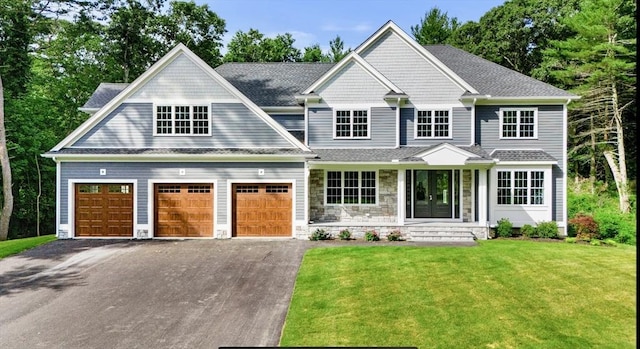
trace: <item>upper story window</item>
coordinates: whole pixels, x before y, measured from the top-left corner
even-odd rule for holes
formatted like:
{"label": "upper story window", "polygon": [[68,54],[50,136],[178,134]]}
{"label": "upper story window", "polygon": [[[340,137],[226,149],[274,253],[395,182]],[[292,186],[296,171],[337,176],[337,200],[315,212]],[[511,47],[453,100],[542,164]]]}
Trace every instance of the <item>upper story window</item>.
{"label": "upper story window", "polygon": [[537,138],[537,109],[522,109],[504,108],[500,110],[501,138],[506,139],[530,139]]}
{"label": "upper story window", "polygon": [[497,201],[498,205],[544,205],[544,171],[528,171],[497,171]]}
{"label": "upper story window", "polygon": [[205,105],[157,105],[155,112],[155,135],[211,135],[209,107]]}
{"label": "upper story window", "polygon": [[335,128],[335,133],[334,131],[335,138],[351,138],[360,139],[369,138],[369,121],[368,110],[357,109],[359,110],[336,110],[334,122]]}
{"label": "upper story window", "polygon": [[451,138],[451,119],[449,110],[417,110],[415,120],[415,138]]}

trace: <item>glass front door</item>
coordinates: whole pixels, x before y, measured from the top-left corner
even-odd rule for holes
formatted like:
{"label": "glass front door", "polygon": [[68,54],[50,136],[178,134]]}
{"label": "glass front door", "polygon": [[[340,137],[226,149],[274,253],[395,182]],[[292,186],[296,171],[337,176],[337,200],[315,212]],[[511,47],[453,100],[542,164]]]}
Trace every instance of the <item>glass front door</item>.
{"label": "glass front door", "polygon": [[452,170],[407,170],[407,218],[452,218]]}

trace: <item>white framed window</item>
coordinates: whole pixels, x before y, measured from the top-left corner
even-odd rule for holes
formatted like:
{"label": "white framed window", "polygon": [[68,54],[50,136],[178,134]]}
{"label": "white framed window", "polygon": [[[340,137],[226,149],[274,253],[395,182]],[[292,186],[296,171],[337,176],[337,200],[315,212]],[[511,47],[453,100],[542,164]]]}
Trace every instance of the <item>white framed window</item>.
{"label": "white framed window", "polygon": [[155,124],[154,131],[154,135],[190,135],[209,136],[211,133],[211,126],[209,108],[207,105],[156,105],[154,113]]}
{"label": "white framed window", "polygon": [[414,120],[415,129],[414,132],[414,138],[418,139],[425,138],[452,138],[451,123],[452,119],[451,114],[452,114],[450,109],[417,109]]}
{"label": "white framed window", "polygon": [[326,171],[325,176],[326,180],[325,185],[325,201],[327,205],[372,205],[376,204],[377,192],[377,171]]}
{"label": "white framed window", "polygon": [[370,124],[369,109],[336,109],[334,115],[334,138],[347,139],[365,139],[370,138]]}
{"label": "white framed window", "polygon": [[520,108],[501,108],[499,112],[500,114],[500,139],[533,139],[537,138],[537,115],[538,113],[536,108],[528,108],[524,109]]}
{"label": "white framed window", "polygon": [[533,170],[499,170],[497,173],[497,205],[544,205],[545,201],[544,179],[545,175],[545,171]]}

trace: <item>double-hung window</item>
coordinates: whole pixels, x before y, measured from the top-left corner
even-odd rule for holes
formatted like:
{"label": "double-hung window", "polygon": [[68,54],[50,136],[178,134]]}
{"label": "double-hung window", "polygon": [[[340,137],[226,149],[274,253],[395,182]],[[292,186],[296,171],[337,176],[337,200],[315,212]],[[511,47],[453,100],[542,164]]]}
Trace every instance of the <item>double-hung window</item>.
{"label": "double-hung window", "polygon": [[155,112],[155,135],[210,135],[211,131],[209,107],[205,105],[157,105]]}
{"label": "double-hung window", "polygon": [[370,122],[368,110],[364,109],[347,110],[340,109],[335,110],[334,123],[334,134],[335,138],[347,138],[360,139],[369,138],[369,128]]}
{"label": "double-hung window", "polygon": [[451,138],[451,121],[450,110],[417,110],[415,120],[415,138]]}
{"label": "double-hung window", "polygon": [[376,204],[376,171],[326,171],[326,204]]}
{"label": "double-hung window", "polygon": [[533,139],[537,138],[537,110],[534,108],[525,109],[503,108],[500,111],[500,124],[501,134],[500,138],[507,139]]}
{"label": "double-hung window", "polygon": [[544,195],[544,171],[524,170],[510,170],[508,171],[497,171],[497,201],[498,205],[543,205],[545,200]]}

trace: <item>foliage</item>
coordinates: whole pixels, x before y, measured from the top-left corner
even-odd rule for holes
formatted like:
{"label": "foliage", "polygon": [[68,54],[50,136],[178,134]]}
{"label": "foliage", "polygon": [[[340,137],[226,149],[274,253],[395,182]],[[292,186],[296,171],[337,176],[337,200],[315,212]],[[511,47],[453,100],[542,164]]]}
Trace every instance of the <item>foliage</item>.
{"label": "foliage", "polygon": [[532,237],[536,237],[537,235],[536,228],[529,224],[526,224],[521,227],[520,232],[523,236],[531,238]]}
{"label": "foliage", "polygon": [[577,238],[575,237],[567,237],[563,240],[567,243],[575,243],[577,242]]}
{"label": "foliage", "polygon": [[56,240],[56,235],[42,235],[44,236],[27,238],[9,240],[0,242],[0,259],[8,256],[13,255],[32,248],[52,241]]}
{"label": "foliage", "polygon": [[[354,246],[308,250],[300,267],[280,342],[282,347],[335,345],[340,346],[411,346],[426,348],[636,348],[637,297],[636,272],[637,252],[634,247],[594,248],[579,244],[561,243],[536,243],[528,240],[498,240],[478,241],[478,246],[469,249],[453,247],[427,248],[400,246]],[[559,332],[557,324],[562,324],[563,330]]]}
{"label": "foliage", "polygon": [[500,218],[502,219],[498,220],[496,229],[497,231],[497,235],[500,237],[511,237],[513,234],[513,225],[508,218]]}
{"label": "foliage", "polygon": [[600,246],[601,244],[601,240],[595,239],[591,239],[593,240],[590,240],[589,244],[593,246]]}
{"label": "foliage", "polygon": [[322,50],[319,44],[315,44],[304,48],[304,52],[302,58],[302,62],[329,62],[330,58],[322,52]]}
{"label": "foliage", "polygon": [[376,231],[372,230],[370,231],[366,231],[364,237],[366,242],[367,241],[379,241],[380,239],[379,235]]}
{"label": "foliage", "polygon": [[394,230],[387,234],[387,240],[390,241],[399,241],[403,240],[402,233],[398,230]]}
{"label": "foliage", "polygon": [[458,28],[459,24],[456,17],[449,18],[446,12],[442,12],[436,7],[432,7],[424,16],[419,24],[415,26],[411,26],[411,31],[416,41],[422,45],[444,44],[452,33]]}
{"label": "foliage", "polygon": [[351,52],[351,48],[344,50],[344,43],[338,34],[335,39],[331,40],[329,44],[330,48],[328,56],[331,62],[338,62],[344,57]]}
{"label": "foliage", "polygon": [[569,220],[569,229],[572,235],[576,237],[580,240],[590,241],[591,240],[600,238],[600,234],[598,225],[596,221],[591,216],[580,214]]}
{"label": "foliage", "polygon": [[538,223],[536,228],[537,234],[540,238],[557,238],[559,237],[558,232],[558,226],[556,222],[554,221],[544,221]]}
{"label": "foliage", "polygon": [[224,62],[292,62],[301,60],[301,51],[292,46],[295,40],[288,32],[282,35],[278,35],[274,38],[266,37],[256,29],[251,29],[246,33],[238,30],[227,46],[227,52],[224,57]]}
{"label": "foliage", "polygon": [[313,241],[324,240],[328,240],[332,239],[332,234],[327,232],[323,229],[318,228],[314,230],[314,232],[309,236],[309,240]]}
{"label": "foliage", "polygon": [[349,240],[352,238],[352,234],[348,229],[344,229],[340,231],[338,235],[340,240]]}
{"label": "foliage", "polygon": [[611,239],[604,239],[606,240],[602,240],[602,244],[614,247],[618,246],[618,244],[615,240]]}

